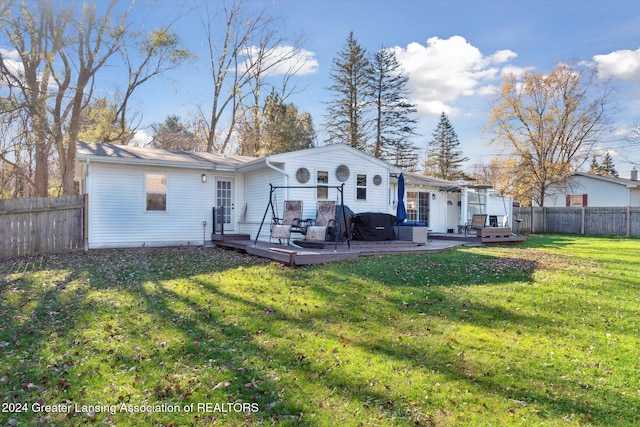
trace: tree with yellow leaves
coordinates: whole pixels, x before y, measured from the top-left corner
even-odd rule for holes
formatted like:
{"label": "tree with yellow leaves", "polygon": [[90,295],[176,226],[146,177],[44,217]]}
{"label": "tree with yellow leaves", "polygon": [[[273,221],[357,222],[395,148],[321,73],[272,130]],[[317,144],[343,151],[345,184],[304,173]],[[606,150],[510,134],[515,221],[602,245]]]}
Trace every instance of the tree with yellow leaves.
{"label": "tree with yellow leaves", "polygon": [[593,147],[608,129],[608,105],[609,89],[606,83],[600,84],[594,71],[582,71],[572,64],[559,63],[551,73],[545,74],[530,71],[518,76],[511,74],[505,76],[501,90],[496,98],[491,112],[488,129],[492,133],[491,141],[503,145],[516,161],[521,179],[526,181],[517,183],[518,188],[527,187],[535,204],[543,207],[545,195],[549,188],[563,186],[576,169],[591,157]]}

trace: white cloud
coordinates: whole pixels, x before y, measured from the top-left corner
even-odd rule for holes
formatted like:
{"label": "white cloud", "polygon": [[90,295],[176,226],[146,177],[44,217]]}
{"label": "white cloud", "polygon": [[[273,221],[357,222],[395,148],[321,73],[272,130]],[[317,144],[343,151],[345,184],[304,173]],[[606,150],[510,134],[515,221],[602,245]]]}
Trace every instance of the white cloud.
{"label": "white cloud", "polygon": [[640,82],[640,48],[634,51],[628,50],[620,50],[604,55],[597,55],[592,58],[597,64],[597,68],[599,76],[604,79],[611,77],[624,80]]}
{"label": "white cloud", "polygon": [[[9,50],[0,48],[0,54],[2,57],[5,65],[10,74],[17,77],[21,78],[24,74],[24,68],[20,60],[19,53],[15,50]],[[5,86],[15,83],[14,81],[10,80],[5,76],[0,77],[0,85]]]}
{"label": "white cloud", "polygon": [[[264,54],[263,70],[266,70],[266,75],[282,75],[287,74],[302,75],[313,74],[317,72],[319,65],[314,52],[305,49],[301,49],[290,46],[284,45],[267,50]],[[241,53],[256,60],[260,49],[256,46],[252,46]],[[246,68],[249,64],[249,58],[245,63]]]}
{"label": "white cloud", "polygon": [[529,72],[533,70],[535,68],[531,67],[521,67],[508,65],[508,66],[503,67],[501,70],[501,76],[506,76],[504,75],[512,74],[516,76],[517,79],[527,72]]}
{"label": "white cloud", "polygon": [[500,68],[503,64],[516,57],[516,53],[510,50],[500,50],[489,56],[484,56],[479,49],[472,45],[460,36],[453,36],[448,39],[441,39],[437,37],[429,38],[425,46],[415,42],[410,43],[406,48],[398,47],[393,48],[397,58],[409,75],[409,88],[412,94],[412,102],[416,103],[419,113],[439,115],[443,111],[456,111],[450,104],[460,96],[485,95],[494,92],[491,82],[498,78],[501,72]]}
{"label": "white cloud", "polygon": [[135,134],[131,141],[129,145],[135,145],[143,147],[147,146],[151,143],[152,139],[152,136],[143,130],[136,130]]}
{"label": "white cloud", "polygon": [[2,57],[6,59],[19,60],[20,58],[18,51],[14,49],[13,50],[9,50],[2,48],[0,48],[0,54]]}

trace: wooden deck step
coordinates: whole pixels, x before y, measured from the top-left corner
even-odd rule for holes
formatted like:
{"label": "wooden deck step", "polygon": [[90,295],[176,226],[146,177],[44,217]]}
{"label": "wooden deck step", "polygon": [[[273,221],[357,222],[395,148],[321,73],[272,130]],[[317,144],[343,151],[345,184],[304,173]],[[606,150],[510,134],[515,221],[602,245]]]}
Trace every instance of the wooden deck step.
{"label": "wooden deck step", "polygon": [[215,244],[215,242],[226,241],[235,241],[250,240],[250,235],[248,234],[238,233],[236,234],[213,234],[211,235],[211,239]]}

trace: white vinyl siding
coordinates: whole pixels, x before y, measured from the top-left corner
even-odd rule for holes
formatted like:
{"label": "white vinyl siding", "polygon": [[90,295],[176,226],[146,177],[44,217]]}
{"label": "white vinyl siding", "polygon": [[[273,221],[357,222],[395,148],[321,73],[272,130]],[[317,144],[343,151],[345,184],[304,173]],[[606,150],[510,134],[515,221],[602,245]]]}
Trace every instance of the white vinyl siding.
{"label": "white vinyl siding", "polygon": [[[303,200],[303,218],[315,218],[317,195],[315,187],[316,183],[314,178],[306,184],[299,183],[296,179],[296,173],[298,169],[303,167],[309,170],[312,177],[316,177],[317,171],[328,171],[328,187],[335,187],[344,183],[344,202],[354,213],[369,212],[376,212],[389,213],[395,215],[395,208],[389,196],[389,167],[376,159],[355,153],[347,147],[335,146],[309,150],[278,155],[278,161],[286,157],[286,171],[289,177],[289,183],[293,186],[311,186],[311,189],[289,189],[289,200]],[[357,200],[356,182],[358,173],[368,176],[366,200]],[[336,176],[337,167],[343,164],[347,165],[350,171],[349,176],[343,183]],[[329,188],[327,200],[340,201],[338,191],[334,188]],[[376,175],[381,175],[381,185],[375,185],[372,178]]]}
{"label": "white vinyl siding", "polygon": [[560,191],[550,191],[545,198],[545,207],[566,207],[566,195],[580,195],[587,194],[588,207],[623,207],[632,205],[630,189],[622,184],[581,176],[575,176],[571,180],[568,186]]}
{"label": "white vinyl siding", "polygon": [[[212,179],[205,183],[201,181],[202,170],[159,168],[109,164],[93,162],[90,166],[87,182],[87,191],[89,195],[89,248],[173,245],[203,245],[203,232],[206,240],[211,232],[211,210],[213,206],[213,196]],[[146,210],[146,177],[149,173],[166,175],[167,210],[162,212]],[[207,222],[206,229],[203,230],[203,221]]]}

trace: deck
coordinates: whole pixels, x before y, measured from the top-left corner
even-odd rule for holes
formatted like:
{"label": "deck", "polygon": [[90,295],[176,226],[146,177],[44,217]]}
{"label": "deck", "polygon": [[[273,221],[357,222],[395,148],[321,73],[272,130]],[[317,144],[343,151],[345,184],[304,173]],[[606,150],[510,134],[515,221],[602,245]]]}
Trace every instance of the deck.
{"label": "deck", "polygon": [[475,241],[468,239],[440,239],[434,236],[425,244],[399,240],[375,242],[369,241],[351,241],[350,246],[345,242],[340,242],[335,250],[333,242],[328,242],[324,248],[305,248],[294,245],[286,245],[261,241],[256,244],[246,235],[214,235],[211,242],[217,247],[270,259],[290,265],[300,265],[321,264],[336,261],[354,259],[364,256],[410,253],[438,253],[456,247],[482,244],[479,240]]}

